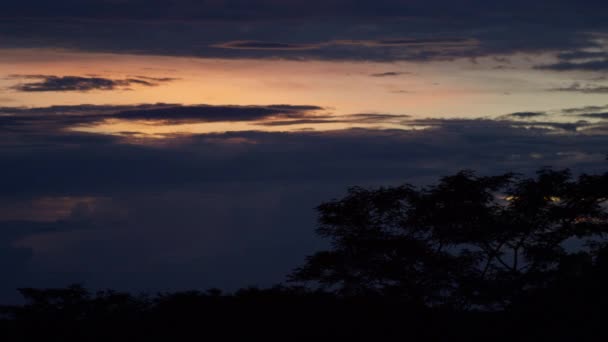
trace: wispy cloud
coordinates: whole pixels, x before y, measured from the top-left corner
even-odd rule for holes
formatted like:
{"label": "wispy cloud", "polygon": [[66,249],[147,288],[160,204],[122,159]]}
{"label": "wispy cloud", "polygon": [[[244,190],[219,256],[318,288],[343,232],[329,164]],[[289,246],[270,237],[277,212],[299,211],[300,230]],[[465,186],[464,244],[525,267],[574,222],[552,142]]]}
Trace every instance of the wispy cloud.
{"label": "wispy cloud", "polygon": [[598,106],[593,105],[591,106],[587,106],[579,107],[567,108],[560,111],[566,114],[576,114],[594,112],[601,111],[607,109],[608,109],[608,105]]}
{"label": "wispy cloud", "polygon": [[580,116],[589,118],[602,119],[608,119],[608,112],[601,112],[597,113],[588,113],[580,114]]}
{"label": "wispy cloud", "polygon": [[370,76],[375,77],[391,77],[403,75],[410,75],[413,73],[407,72],[385,72],[381,73],[375,73],[370,75]]}
{"label": "wispy cloud", "polygon": [[550,91],[569,92],[573,92],[587,94],[608,94],[608,86],[603,85],[599,85],[589,84],[583,85],[579,83],[574,83],[570,85],[563,87],[553,88],[549,89]]}
{"label": "wispy cloud", "polygon": [[20,107],[0,107],[0,129],[11,129],[43,131],[58,131],[71,126],[95,124],[109,119],[154,121],[160,124],[176,124],[204,122],[231,122],[256,121],[265,122],[281,120],[297,120],[327,118],[329,117],[316,113],[325,109],[321,107],[310,105],[286,105],[282,104],[262,106],[208,105],[188,105],[156,103],[158,104],[126,105],[90,105],[56,106],[34,108]]}
{"label": "wispy cloud", "polygon": [[383,47],[404,47],[408,46],[445,47],[460,47],[475,46],[479,43],[476,39],[466,38],[454,38],[432,37],[428,38],[418,37],[405,37],[407,38],[386,39],[364,40],[353,39],[349,40],[332,40],[323,42],[311,43],[299,43],[277,42],[248,40],[229,41],[210,45],[211,47],[229,49],[256,50],[308,50],[319,49],[324,47],[339,46]]}
{"label": "wispy cloud", "polygon": [[286,126],[308,124],[328,124],[333,123],[356,124],[399,124],[403,122],[403,120],[410,118],[410,115],[385,114],[377,113],[357,113],[359,114],[337,115],[317,115],[303,119],[287,120],[272,120],[260,122],[257,124],[264,126]]}
{"label": "wispy cloud", "polygon": [[72,91],[85,92],[96,90],[106,91],[113,90],[130,90],[132,86],[140,86],[151,87],[158,86],[164,83],[170,82],[176,80],[172,78],[134,77],[133,78],[115,79],[100,77],[68,76],[42,75],[12,75],[8,78],[30,80],[36,80],[32,81],[23,82],[11,87],[11,89],[22,92],[68,92]]}
{"label": "wispy cloud", "polygon": [[601,60],[596,60],[584,62],[578,62],[576,63],[568,61],[564,61],[552,64],[542,65],[535,67],[538,69],[544,70],[563,71],[608,71],[608,59],[603,59]]}
{"label": "wispy cloud", "polygon": [[211,45],[211,47],[227,49],[248,50],[306,50],[317,49],[324,45],[322,44],[306,44],[284,43],[275,42],[253,41],[230,41],[228,42]]}
{"label": "wispy cloud", "polygon": [[532,118],[545,116],[548,115],[544,112],[517,112],[509,114],[508,114],[503,117],[508,117],[522,119]]}
{"label": "wispy cloud", "polygon": [[303,106],[279,105],[257,106],[229,106],[196,105],[184,106],[181,105],[168,107],[137,109],[122,111],[112,115],[112,118],[132,120],[159,120],[167,122],[219,122],[242,121],[252,121],[268,119],[284,119],[288,118],[299,119],[312,115],[312,113],[323,109],[322,107],[305,105]]}

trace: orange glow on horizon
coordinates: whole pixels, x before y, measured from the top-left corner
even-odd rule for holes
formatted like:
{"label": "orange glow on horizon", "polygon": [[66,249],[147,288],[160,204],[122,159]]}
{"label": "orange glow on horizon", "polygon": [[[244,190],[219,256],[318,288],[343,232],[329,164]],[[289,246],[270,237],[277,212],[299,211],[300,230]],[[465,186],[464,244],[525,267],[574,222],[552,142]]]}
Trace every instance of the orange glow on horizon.
{"label": "orange glow on horizon", "polygon": [[[401,62],[397,63],[345,62],[312,60],[300,61],[273,59],[217,59],[88,53],[60,50],[36,49],[5,49],[0,51],[0,88],[8,89],[0,98],[0,106],[17,106],[40,107],[53,105],[166,103],[224,105],[261,105],[280,104],[321,106],[328,115],[344,115],[360,113],[404,114],[417,118],[437,117],[448,118],[458,117],[465,118],[494,117],[511,112],[573,107],[579,105],[604,104],[604,97],[586,94],[581,97],[546,92],[547,84],[564,77],[528,70],[510,70],[506,72],[472,64],[469,60],[425,63]],[[355,127],[375,127],[379,126],[344,123],[322,123],[282,126],[266,126],[248,122],[223,122],[174,125],[152,125],[140,122],[109,121],[93,126],[71,128],[80,131],[115,134],[130,132],[152,135],[216,132],[243,130],[286,131],[307,129],[331,130]],[[9,75],[91,76],[118,79],[141,76],[146,77],[169,77],[177,80],[151,87],[134,84],[129,90],[74,92],[20,92],[10,88],[23,81]],[[373,75],[391,72],[397,75],[387,77],[373,77]],[[381,128],[404,128],[400,125],[383,124]]]}

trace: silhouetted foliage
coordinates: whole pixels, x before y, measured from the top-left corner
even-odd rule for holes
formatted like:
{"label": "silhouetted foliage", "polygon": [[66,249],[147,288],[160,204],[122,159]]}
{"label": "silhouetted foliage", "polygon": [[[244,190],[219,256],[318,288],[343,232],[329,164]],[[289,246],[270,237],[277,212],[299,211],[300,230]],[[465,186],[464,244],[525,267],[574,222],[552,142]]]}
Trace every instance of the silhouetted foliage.
{"label": "silhouetted foliage", "polygon": [[435,186],[417,188],[411,185],[374,189],[350,188],[346,197],[322,204],[318,208],[320,215],[317,233],[331,240],[332,249],[309,256],[306,263],[290,276],[293,281],[312,281],[341,295],[359,295],[400,296],[413,303],[435,306],[444,305],[459,309],[476,307],[503,308],[528,292],[547,287],[568,272],[573,272],[590,263],[598,257],[598,250],[606,244],[603,238],[608,231],[608,216],[604,205],[608,197],[608,175],[582,175],[574,179],[568,171],[541,169],[534,178],[526,178],[510,173],[489,177],[478,176],[469,170],[443,178]]}
{"label": "silhouetted foliage", "polygon": [[511,174],[483,178],[467,170],[441,179],[437,185],[422,188],[409,185],[377,189],[351,188],[346,197],[319,205],[319,234],[331,240],[331,249],[314,254],[290,276],[291,281],[309,284],[287,286],[281,284],[269,289],[245,288],[229,294],[217,289],[137,296],[109,290],[92,293],[80,285],[57,289],[19,289],[27,304],[0,307],[0,341],[61,341],[220,340],[311,341],[332,339],[341,340],[420,340],[443,341],[489,339],[496,341],[537,340],[606,340],[603,317],[608,306],[608,243],[604,238],[608,230],[608,175],[583,175],[573,178],[570,172],[543,169],[533,179]]}

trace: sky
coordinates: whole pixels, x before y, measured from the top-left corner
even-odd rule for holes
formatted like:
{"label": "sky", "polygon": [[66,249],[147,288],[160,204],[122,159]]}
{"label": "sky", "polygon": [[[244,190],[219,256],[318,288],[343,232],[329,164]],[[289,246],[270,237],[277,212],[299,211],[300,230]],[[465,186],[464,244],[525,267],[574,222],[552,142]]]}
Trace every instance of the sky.
{"label": "sky", "polygon": [[528,174],[541,167],[569,168],[576,172],[605,172],[608,137],[608,4],[604,1],[538,0],[534,1],[428,0],[323,1],[235,0],[5,0],[0,17],[0,235],[1,303],[17,300],[15,288],[63,286],[77,282],[89,287],[152,292],[216,287],[231,290],[247,286],[268,286],[282,282],[290,271],[303,263],[305,257],[327,245],[315,235],[316,205],[344,195],[349,186],[425,185],[461,169],[472,169],[483,175],[511,171]]}

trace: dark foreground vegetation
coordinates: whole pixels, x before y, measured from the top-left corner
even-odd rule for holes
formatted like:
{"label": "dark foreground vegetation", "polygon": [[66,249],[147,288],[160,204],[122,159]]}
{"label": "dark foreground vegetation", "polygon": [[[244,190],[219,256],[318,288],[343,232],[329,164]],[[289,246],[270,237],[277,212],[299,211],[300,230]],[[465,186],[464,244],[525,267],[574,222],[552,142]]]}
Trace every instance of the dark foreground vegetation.
{"label": "dark foreground vegetation", "polygon": [[290,275],[287,284],[268,289],[244,289],[228,295],[216,290],[160,294],[150,296],[104,291],[92,294],[79,285],[61,289],[19,289],[28,303],[22,306],[2,307],[1,336],[2,341],[39,340],[61,341],[192,340],[324,340],[330,338],[345,340],[440,340],[444,341],[480,339],[503,340],[606,340],[606,310],[608,302],[608,214],[606,208],[608,197],[608,174],[573,177],[568,171],[540,170],[533,179],[510,174],[481,178],[468,171],[441,179],[437,185],[421,188],[408,185],[376,189],[351,188],[346,197],[320,205],[318,233],[331,240],[331,248],[308,257],[305,263]]}

